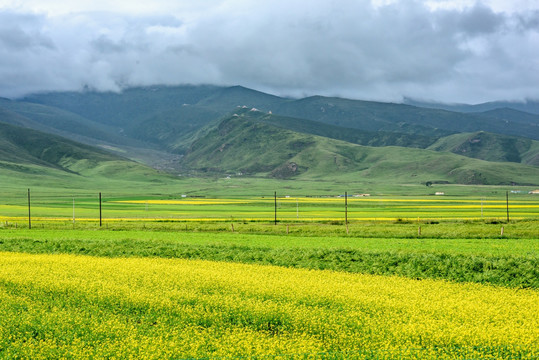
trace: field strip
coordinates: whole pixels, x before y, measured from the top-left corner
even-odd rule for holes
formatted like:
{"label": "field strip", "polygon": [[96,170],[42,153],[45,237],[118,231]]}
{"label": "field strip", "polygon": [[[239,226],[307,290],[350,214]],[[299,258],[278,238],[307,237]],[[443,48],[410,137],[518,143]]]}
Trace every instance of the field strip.
{"label": "field strip", "polygon": [[394,358],[412,349],[423,349],[416,358],[472,358],[532,358],[539,355],[539,291],[511,289],[473,284],[458,284],[445,281],[424,280],[420,281],[390,276],[381,276],[192,260],[145,258],[104,258],[75,255],[33,255],[17,253],[0,253],[0,308],[3,315],[0,319],[0,344],[5,357],[42,358],[58,357],[93,358],[200,358],[206,356],[260,356],[280,354],[305,354],[372,351],[383,358]]}
{"label": "field strip", "polygon": [[247,204],[252,202],[252,200],[246,200],[224,199],[199,199],[177,200],[151,200],[120,200],[108,201],[108,203],[114,203],[137,204],[164,205],[219,205],[242,204]]}
{"label": "field strip", "polygon": [[[263,203],[273,203],[275,199],[270,197],[264,198],[230,199],[195,198],[177,199],[158,199],[136,200],[112,200],[106,201],[110,203],[141,204],[168,205],[217,205],[240,204]],[[506,200],[457,199],[408,199],[386,198],[360,198],[348,197],[347,200],[350,203],[359,203],[363,202],[370,203],[374,202],[381,204],[404,203],[450,203],[505,204]],[[337,203],[344,203],[345,197],[327,198],[318,198],[314,197],[310,198],[300,198],[292,197],[288,198],[282,197],[277,197],[277,201],[281,202],[300,203],[332,204]],[[534,199],[521,199],[517,200],[511,199],[511,203],[520,202],[535,202]]]}
{"label": "field strip", "polygon": [[[259,218],[248,218],[233,216],[227,218],[221,217],[194,218],[177,216],[179,217],[106,217],[101,220],[105,223],[138,222],[239,222],[272,222],[273,219],[269,217]],[[460,217],[439,215],[435,216],[421,216],[420,221],[442,220],[449,221],[497,219],[505,220],[505,214],[501,213],[496,216],[481,217],[473,216],[464,216]],[[291,215],[290,216],[278,218],[278,222],[283,223],[290,222],[291,224],[297,222],[306,222],[310,223],[323,222],[344,221],[344,217],[303,217],[297,218]],[[348,222],[356,221],[358,222],[367,221],[391,222],[400,221],[418,221],[418,217],[358,217],[348,216]],[[70,217],[32,217],[32,221],[36,221],[45,222],[49,221],[54,222],[71,222],[74,220]],[[5,217],[0,217],[0,222],[13,221],[28,221],[28,217]],[[83,218],[76,218],[76,222],[99,222],[99,217],[85,217]],[[520,214],[522,216],[511,216],[511,220],[526,220],[526,214]],[[527,214],[531,217],[535,214]]]}
{"label": "field strip", "polygon": [[[489,209],[507,209],[506,205],[483,205],[478,204],[474,205],[423,205],[419,206],[419,209],[427,208],[428,209],[482,209],[480,208]],[[518,205],[511,204],[508,209],[539,209],[539,205],[531,205],[527,204],[523,205],[516,204]],[[396,206],[393,208],[411,208],[408,206]]]}

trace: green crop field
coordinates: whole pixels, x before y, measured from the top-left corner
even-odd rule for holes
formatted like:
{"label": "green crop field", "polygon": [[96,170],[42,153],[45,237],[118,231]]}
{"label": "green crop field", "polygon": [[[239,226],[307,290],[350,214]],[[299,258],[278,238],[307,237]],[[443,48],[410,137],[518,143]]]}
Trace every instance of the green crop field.
{"label": "green crop field", "polygon": [[369,196],[357,196],[361,191],[343,193],[319,187],[289,189],[260,195],[269,181],[261,181],[259,187],[242,194],[235,187],[228,195],[208,179],[204,190],[192,184],[181,190],[158,186],[149,194],[142,194],[136,187],[108,188],[102,194],[102,221],[99,225],[98,188],[66,192],[37,186],[30,193],[30,219],[26,189],[10,192],[3,189],[0,217],[0,358],[55,358],[226,359],[249,358],[272,359],[417,359],[512,358],[531,359],[539,357],[539,200],[526,192],[509,193],[508,202],[504,188],[478,187],[457,193],[458,187],[444,187],[452,195],[434,196],[426,187],[410,189],[410,194],[394,194],[383,186]]}
{"label": "green crop field", "polygon": [[[538,357],[539,321],[536,315],[539,310],[539,248],[536,219],[501,224],[455,221],[421,224],[422,234],[417,234],[418,224],[414,222],[361,222],[350,225],[347,234],[343,225],[324,223],[293,224],[200,222],[111,222],[100,228],[94,223],[82,223],[72,228],[59,222],[44,222],[31,229],[4,225],[0,230],[0,292],[2,316],[0,320],[0,356],[7,358],[190,358],[329,358],[333,359],[514,358],[532,359]],[[499,233],[501,225],[506,229],[503,236]]]}
{"label": "green crop field", "polygon": [[512,104],[492,103],[466,108],[480,112],[455,112],[408,105],[313,96],[301,99],[285,98],[237,86],[153,86],[125,89],[128,79],[120,79],[122,91],[101,93],[89,86],[80,92],[28,94],[21,99],[0,99],[0,359],[539,359],[539,194],[538,115],[516,111],[516,107],[531,110],[538,103]]}
{"label": "green crop field", "polygon": [[295,223],[318,222],[413,221],[486,221],[533,220],[539,218],[539,198],[526,194],[511,194],[510,199],[503,195],[491,196],[383,196],[345,195],[282,196],[235,196],[231,198],[200,195],[161,195],[133,197],[111,196],[103,195],[100,203],[98,195],[52,196],[42,192],[33,191],[30,197],[21,192],[19,197],[6,200],[0,207],[0,222],[23,224],[29,215],[34,221],[67,222],[104,221],[110,223],[121,221],[203,221],[277,222]]}

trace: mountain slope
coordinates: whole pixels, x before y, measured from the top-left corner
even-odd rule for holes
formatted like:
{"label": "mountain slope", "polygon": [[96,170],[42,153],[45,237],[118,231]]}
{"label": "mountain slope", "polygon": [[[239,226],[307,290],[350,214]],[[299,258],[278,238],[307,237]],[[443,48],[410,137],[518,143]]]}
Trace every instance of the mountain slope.
{"label": "mountain slope", "polygon": [[35,94],[22,100],[57,107],[99,123],[123,128],[127,132],[157,115],[177,111],[186,104],[211,110],[223,116],[241,106],[253,107],[265,112],[271,111],[273,114],[310,120],[343,127],[372,131],[383,131],[440,137],[460,132],[484,131],[526,137],[539,140],[539,132],[535,115],[522,113],[502,114],[498,111],[479,114],[458,112],[400,104],[355,100],[317,96],[300,99],[291,99],[279,97],[239,86],[226,87],[185,85],[185,86],[166,87],[162,86],[128,89],[121,93],[98,93],[92,92]]}
{"label": "mountain slope", "polygon": [[432,137],[402,133],[379,131],[375,132],[351,128],[346,128],[314,121],[271,114],[258,111],[243,109],[238,109],[236,113],[253,119],[259,121],[286,129],[302,133],[316,135],[363,145],[380,147],[385,146],[396,146],[420,148],[425,148],[432,144],[436,139]]}
{"label": "mountain slope", "polygon": [[249,108],[256,108],[266,111],[270,111],[273,107],[278,107],[282,104],[291,100],[284,98],[239,86],[233,86],[231,87],[223,88],[198,102],[197,105],[208,107],[213,109],[222,113],[227,113],[234,110],[235,108],[245,106]]}
{"label": "mountain slope", "polygon": [[[249,116],[258,116],[257,123],[292,131],[297,135],[314,135],[369,146],[400,146],[414,148],[427,148],[441,138],[462,132],[475,133],[479,131],[539,139],[538,123],[535,115],[500,109],[478,114],[469,114],[404,105],[316,96],[302,99],[288,99],[241,87],[195,86],[186,85],[170,87],[160,86],[128,89],[121,93],[97,93],[93,92],[36,94],[21,101],[0,101],[0,108],[4,105],[6,110],[19,116],[15,123],[64,136],[89,144],[96,144],[168,172],[175,173],[181,170],[181,166],[194,167],[201,171],[224,168],[208,159],[196,164],[191,162],[194,151],[214,125],[235,111],[241,115],[252,108],[261,109],[260,113],[255,111]],[[535,147],[522,140],[516,142],[508,138],[491,141],[480,150],[461,149],[463,138],[455,137],[430,148],[495,161],[511,161],[537,165]],[[294,147],[303,145],[274,142],[271,134],[255,134],[251,131],[243,137],[259,139],[260,144],[241,150],[236,164],[229,169],[241,169],[248,173],[258,173],[275,158],[282,160],[283,172],[288,172],[285,157],[273,153],[264,164],[255,164],[247,153],[252,150],[257,157],[266,157],[262,152],[272,153],[274,146],[280,147],[288,154],[293,154]],[[271,138],[274,143],[266,148],[261,143]],[[182,165],[179,160],[184,153],[188,155]],[[225,163],[234,161],[228,156],[220,161]],[[205,146],[209,148],[215,145],[208,142]]]}
{"label": "mountain slope", "polygon": [[185,104],[179,108],[163,112],[157,113],[135,125],[127,129],[127,134],[134,138],[145,142],[149,142],[169,151],[176,153],[183,153],[190,143],[191,136],[198,130],[212,121],[221,117],[221,114],[213,110],[201,106],[189,105]]}
{"label": "mountain slope", "polygon": [[428,148],[435,151],[449,151],[459,155],[491,161],[522,163],[535,166],[539,166],[539,142],[526,138],[507,136],[497,134],[482,132],[466,133],[457,134],[442,138]]}
{"label": "mountain slope", "polygon": [[[0,99],[0,109],[4,108],[3,117],[0,113],[0,121],[8,122],[17,125],[22,126],[49,133],[71,138],[80,142],[91,143],[98,141],[116,144],[126,145],[133,142],[119,134],[119,129],[96,123],[78,115],[62,109],[44,105],[18,101],[12,101],[5,99]],[[13,120],[13,116],[8,116],[7,112],[17,115],[17,120]]]}
{"label": "mountain slope", "polygon": [[539,115],[539,101],[529,100],[520,102],[518,101],[499,101],[483,103],[474,105],[464,104],[453,104],[434,102],[428,102],[415,100],[406,98],[403,103],[415,106],[436,109],[442,109],[450,111],[463,112],[467,113],[472,112],[476,113],[487,112],[493,110],[506,108],[531,114]]}
{"label": "mountain slope", "polygon": [[535,127],[537,132],[539,132],[539,115],[516,110],[509,108],[499,108],[495,109],[482,112],[476,114],[488,118],[494,118],[499,119],[503,121],[520,123],[532,126],[532,128]]}
{"label": "mountain slope", "polygon": [[121,93],[81,92],[57,92],[31,95],[24,98],[23,101],[56,107],[76,114],[99,123],[126,128],[157,113],[164,112],[179,108],[185,104],[194,104],[218,91],[223,88],[214,86],[194,86],[186,85],[173,87],[162,86],[131,88],[125,90]]}
{"label": "mountain slope", "polygon": [[150,178],[159,178],[158,174],[154,170],[132,161],[114,155],[106,151],[57,136],[0,122],[0,171],[7,170],[12,172],[27,173],[39,177],[41,172],[46,173],[67,174],[88,177],[96,176],[127,179],[145,174]]}
{"label": "mountain slope", "polygon": [[519,164],[495,163],[473,159],[449,153],[440,153],[427,150],[396,147],[386,147],[378,148],[362,146],[318,136],[300,133],[285,129],[240,114],[236,114],[209,128],[194,143],[182,161],[184,166],[191,169],[223,173],[241,172],[250,175],[267,176],[279,178],[320,179],[358,178],[384,182],[405,183],[424,183],[428,181],[442,181],[465,184],[534,184],[539,182],[539,169]]}
{"label": "mountain slope", "polygon": [[0,98],[0,122],[2,122],[67,138],[76,142],[98,147],[123,157],[127,157],[133,160],[144,163],[161,170],[165,169],[173,173],[177,172],[177,154],[171,154],[164,150],[166,146],[152,142],[152,132],[159,128],[158,120],[147,126],[148,132],[143,129],[138,133],[129,133],[118,127],[104,125],[71,112],[50,106],[26,102],[14,101]]}
{"label": "mountain slope", "polygon": [[316,96],[285,103],[273,112],[283,115],[304,118],[340,126],[373,131],[386,131],[406,133],[438,137],[460,132],[484,131],[528,137],[539,140],[538,126],[517,121],[497,118],[486,115],[468,114],[436,109],[422,108],[408,105],[322,97]]}

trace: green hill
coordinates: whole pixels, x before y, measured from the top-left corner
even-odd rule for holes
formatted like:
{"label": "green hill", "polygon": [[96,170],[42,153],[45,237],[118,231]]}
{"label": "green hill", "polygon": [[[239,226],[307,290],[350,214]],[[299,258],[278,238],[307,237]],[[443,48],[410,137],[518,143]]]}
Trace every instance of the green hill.
{"label": "green hill", "polygon": [[511,162],[522,163],[535,166],[539,166],[539,141],[518,137],[507,136],[484,132],[478,132],[474,133],[464,133],[452,135],[441,139],[428,148],[431,150],[438,151],[449,151],[459,155],[491,161]]}
{"label": "green hill", "polygon": [[[12,101],[5,99],[0,99],[0,109],[4,109],[4,117],[0,112],[0,121],[6,122],[61,136],[68,137],[74,140],[87,143],[95,143],[96,141],[125,145],[134,143],[120,134],[120,129],[100,124],[71,112],[62,109],[44,105],[18,101]],[[17,114],[18,120],[13,121],[13,114]],[[7,111],[12,116],[7,116]]]}
{"label": "green hill", "polygon": [[88,92],[56,92],[30,95],[21,100],[54,107],[62,109],[99,123],[107,125],[117,126],[125,129],[156,114],[180,108],[185,104],[194,104],[222,89],[221,87],[211,86],[187,86],[168,87],[164,86],[144,87],[127,89],[120,93],[86,91]]}
{"label": "green hill", "polygon": [[[0,122],[2,122],[59,136],[81,143],[101,148],[120,156],[129,158],[146,164],[159,169],[165,169],[171,172],[177,172],[177,155],[168,153],[167,144],[161,144],[155,138],[159,135],[158,130],[162,129],[163,133],[172,134],[170,130],[159,125],[159,117],[150,124],[142,123],[142,128],[138,131],[102,124],[68,111],[50,106],[27,102],[9,100],[0,98]],[[180,127],[186,123],[176,122],[176,126]],[[166,125],[167,117],[163,120]],[[178,114],[174,115],[178,118]]]}
{"label": "green hill", "polygon": [[425,148],[432,144],[436,139],[429,136],[425,136],[394,132],[379,131],[375,132],[351,128],[347,128],[304,119],[287,117],[264,112],[244,109],[238,109],[236,113],[256,120],[283,128],[303,133],[321,136],[362,145],[381,147],[386,146],[396,146],[420,148]]}
{"label": "green hill", "polygon": [[0,171],[7,171],[21,175],[28,174],[39,178],[40,175],[53,174],[67,176],[75,175],[89,178],[98,177],[122,179],[128,179],[138,175],[145,174],[150,178],[160,178],[156,171],[140,164],[112,154],[104,150],[76,142],[57,136],[0,122]]}
{"label": "green hill", "polygon": [[528,137],[539,140],[539,133],[536,125],[532,125],[519,121],[503,119],[486,115],[468,114],[436,109],[422,108],[408,105],[344,99],[315,96],[286,103],[273,112],[283,115],[304,118],[345,127],[361,129],[372,131],[385,131],[406,133],[438,137],[460,132],[487,131],[496,133]]}
{"label": "green hill", "polygon": [[499,108],[479,113],[477,115],[482,116],[489,118],[494,118],[499,119],[503,121],[510,122],[514,122],[521,123],[535,127],[535,131],[539,133],[539,115],[516,110],[509,108]]}
{"label": "green hill", "polygon": [[203,99],[196,104],[210,108],[211,108],[222,113],[227,113],[241,107],[253,108],[268,111],[275,107],[279,107],[281,104],[286,103],[291,100],[288,99],[268,94],[240,86],[229,87],[223,88],[211,95]]}
{"label": "green hill", "polygon": [[151,143],[163,149],[176,153],[183,153],[189,145],[193,134],[201,128],[212,121],[221,117],[221,114],[213,110],[200,106],[186,105],[176,109],[163,112],[157,113],[143,120],[135,126],[128,128],[127,134],[134,138],[142,141]]}
{"label": "green hill", "polygon": [[[170,114],[180,111],[185,104],[213,111],[220,117],[225,115],[239,107],[255,108],[278,115],[315,121],[347,128],[353,128],[368,131],[381,131],[402,133],[426,136],[437,138],[460,132],[484,131],[509,135],[521,136],[539,140],[536,115],[515,111],[503,115],[500,111],[488,112],[479,114],[458,112],[400,104],[355,100],[317,96],[300,99],[283,98],[239,86],[227,87],[186,85],[171,87],[160,86],[128,89],[121,93],[74,92],[39,94],[29,96],[23,101],[56,107],[98,123],[120,127],[130,134],[140,134],[139,126],[151,119],[159,119],[159,114],[166,114],[164,122],[170,124]],[[209,119],[194,113],[190,118],[195,124]]]}
{"label": "green hill", "polygon": [[474,105],[464,104],[453,104],[434,102],[429,102],[419,101],[407,98],[405,98],[404,103],[415,106],[428,108],[441,109],[452,111],[468,113],[479,113],[492,111],[496,111],[500,109],[510,109],[534,115],[539,115],[539,101],[535,100],[517,101],[500,101],[483,103]]}
{"label": "green hill", "polygon": [[[479,114],[462,113],[406,105],[315,96],[302,99],[291,99],[276,96],[238,86],[228,87],[187,85],[170,87],[160,86],[128,89],[120,93],[73,92],[38,94],[29,96],[22,101],[0,100],[0,122],[3,110],[14,124],[64,136],[77,141],[99,145],[135,160],[172,173],[180,173],[185,167],[203,171],[236,171],[255,174],[262,173],[285,177],[290,159],[298,154],[296,150],[317,139],[316,144],[329,141],[319,152],[326,153],[332,140],[377,147],[395,146],[445,151],[491,161],[517,162],[537,166],[537,145],[527,139],[539,139],[535,115],[508,109],[499,109]],[[247,134],[237,134],[248,140],[244,147],[217,161],[197,155],[225,145],[215,156],[218,160],[226,147],[232,144],[210,134],[231,113],[250,117],[257,131],[244,129]],[[479,130],[504,136],[491,136],[478,142],[471,142],[463,132],[476,134]],[[274,139],[273,132],[281,133],[286,130],[290,133],[285,138],[299,138],[298,142]],[[294,174],[305,173],[306,164],[294,169]],[[457,176],[440,173],[451,181],[457,181]],[[259,143],[247,146],[251,138],[257,139]],[[329,167],[326,176],[335,175]],[[488,183],[495,177],[491,176],[483,181]],[[526,139],[514,140],[515,134]],[[310,165],[309,173],[313,174],[314,165]],[[339,160],[338,152],[331,156]],[[488,165],[476,164],[479,169]],[[401,154],[389,155],[397,159]],[[275,149],[279,149],[283,154],[276,154]],[[255,158],[268,160],[258,162]]]}
{"label": "green hill", "polygon": [[212,125],[195,141],[182,161],[184,166],[198,171],[224,173],[242,173],[247,175],[266,176],[278,178],[315,179],[356,179],[385,182],[408,183],[444,182],[466,184],[535,184],[539,182],[539,169],[519,164],[495,163],[473,159],[449,153],[441,153],[427,150],[396,147],[385,147],[379,148],[362,146],[323,137],[301,133],[281,128],[244,114],[235,114],[216,125]]}

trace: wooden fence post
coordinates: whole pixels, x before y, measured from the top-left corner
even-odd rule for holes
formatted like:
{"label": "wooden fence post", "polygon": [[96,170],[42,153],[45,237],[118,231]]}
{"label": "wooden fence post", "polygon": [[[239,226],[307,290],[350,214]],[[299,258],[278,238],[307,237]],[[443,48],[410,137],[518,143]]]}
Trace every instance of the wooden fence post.
{"label": "wooden fence post", "polygon": [[28,219],[29,229],[31,229],[31,211],[30,194],[30,190],[28,187]]}
{"label": "wooden fence post", "polygon": [[509,215],[509,208],[508,195],[508,191],[506,191],[506,203],[507,219],[508,224],[510,220]]}
{"label": "wooden fence post", "polygon": [[274,224],[277,225],[277,201],[276,190],[274,193]]}
{"label": "wooden fence post", "polygon": [[99,225],[101,228],[102,224],[102,195],[100,191],[99,193]]}

